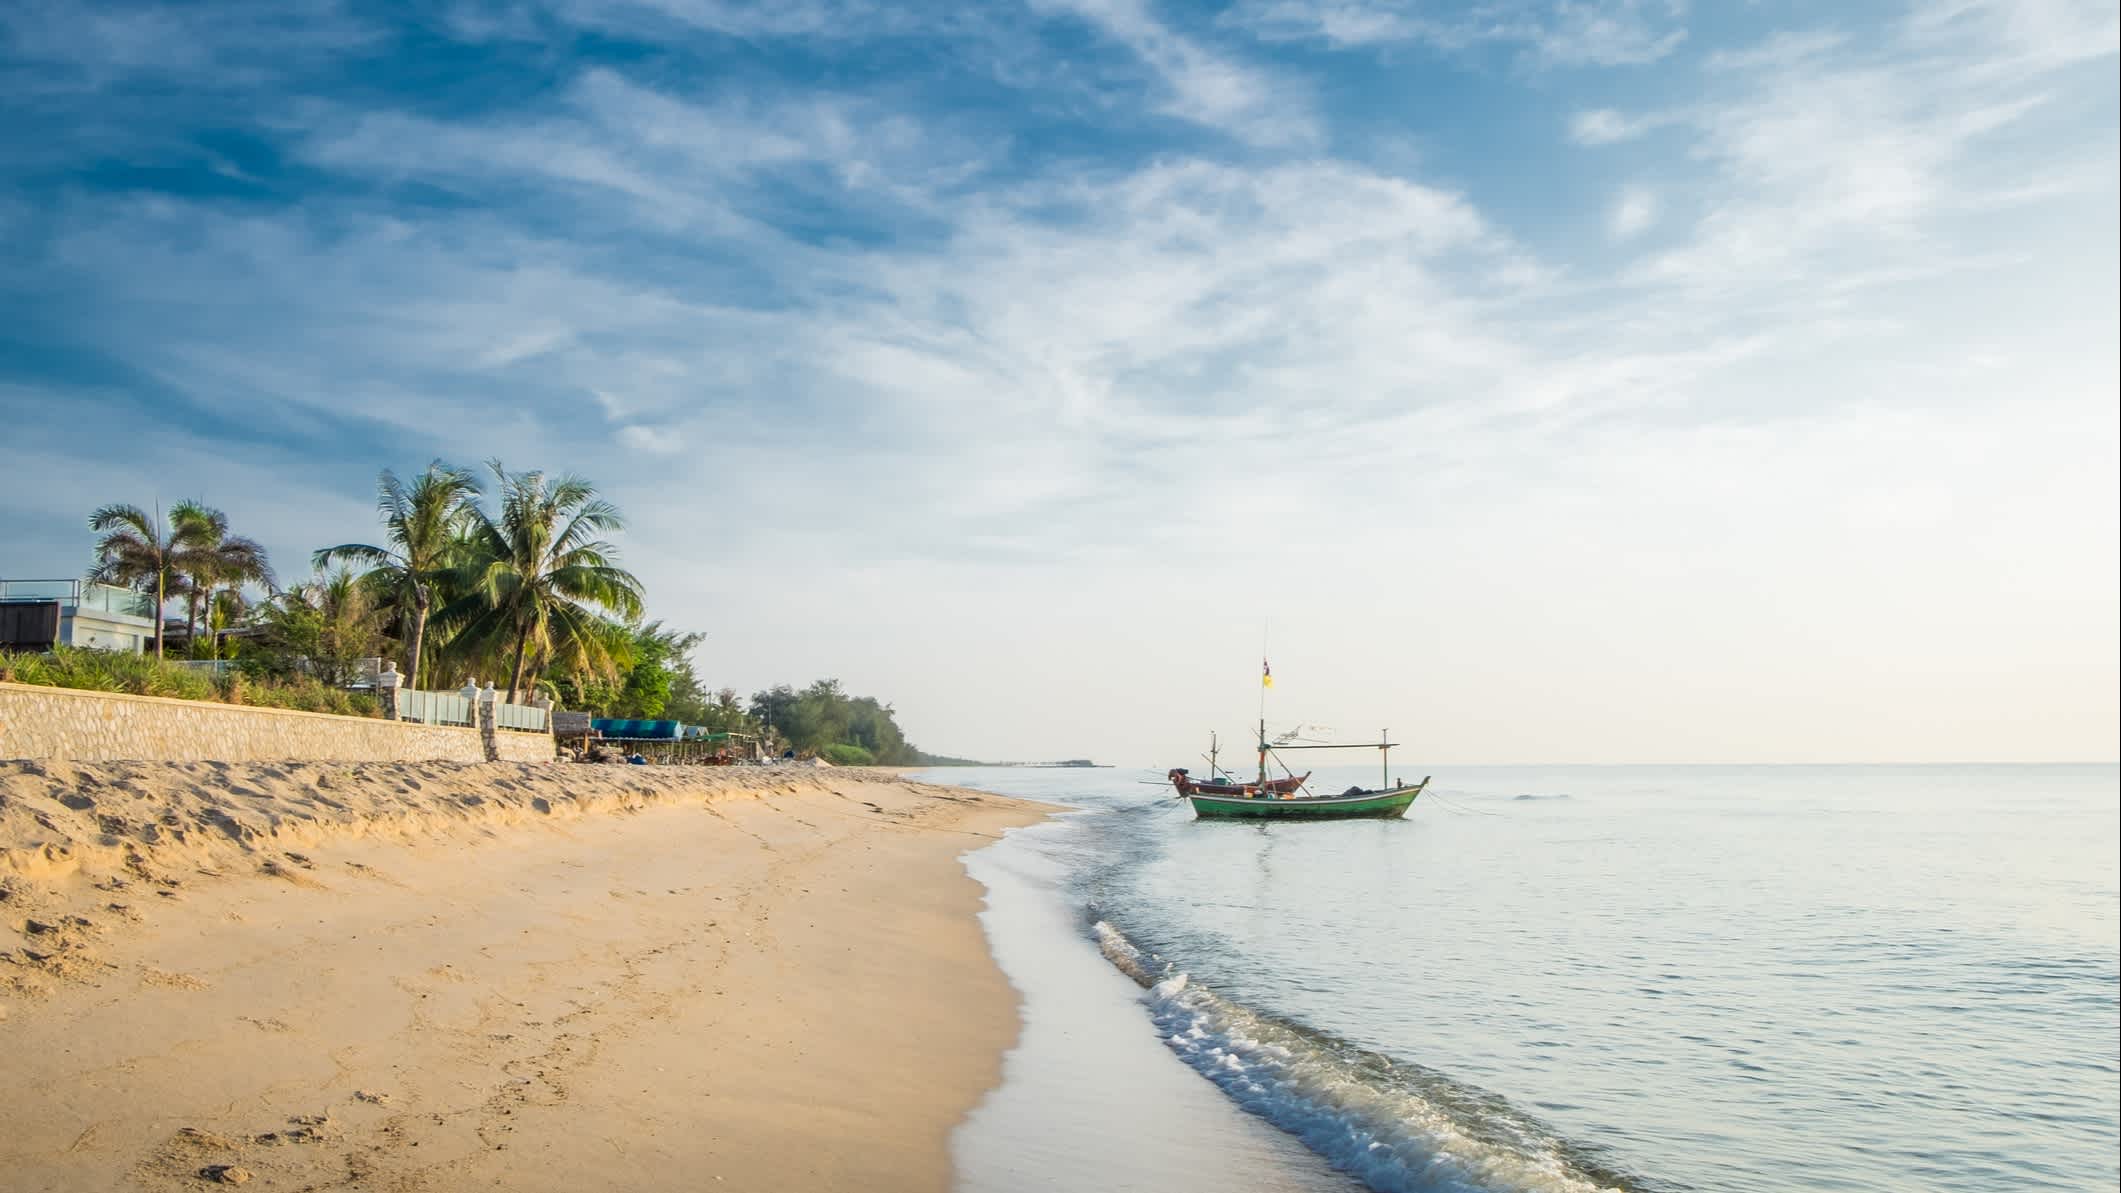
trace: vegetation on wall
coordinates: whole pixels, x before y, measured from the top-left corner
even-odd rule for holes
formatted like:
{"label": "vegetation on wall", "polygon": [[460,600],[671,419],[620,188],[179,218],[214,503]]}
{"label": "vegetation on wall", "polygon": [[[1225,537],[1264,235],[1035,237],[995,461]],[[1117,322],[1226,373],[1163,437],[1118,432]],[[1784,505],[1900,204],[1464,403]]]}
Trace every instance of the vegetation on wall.
{"label": "vegetation on wall", "polygon": [[61,646],[42,654],[0,654],[0,681],[81,690],[218,702],[241,705],[371,717],[381,715],[376,697],[330,685],[308,676],[258,680],[236,670],[220,676],[148,655]]}

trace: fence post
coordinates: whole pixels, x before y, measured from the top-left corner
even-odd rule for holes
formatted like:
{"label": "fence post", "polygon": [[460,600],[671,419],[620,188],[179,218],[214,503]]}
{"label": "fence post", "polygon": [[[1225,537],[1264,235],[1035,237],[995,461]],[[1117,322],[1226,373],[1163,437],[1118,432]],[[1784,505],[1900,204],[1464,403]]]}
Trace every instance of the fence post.
{"label": "fence post", "polygon": [[377,678],[377,688],[384,720],[399,720],[398,707],[398,692],[402,677],[396,670],[394,660],[385,660]]}
{"label": "fence post", "polygon": [[498,762],[496,691],[493,682],[488,682],[477,694],[476,717],[486,762]]}

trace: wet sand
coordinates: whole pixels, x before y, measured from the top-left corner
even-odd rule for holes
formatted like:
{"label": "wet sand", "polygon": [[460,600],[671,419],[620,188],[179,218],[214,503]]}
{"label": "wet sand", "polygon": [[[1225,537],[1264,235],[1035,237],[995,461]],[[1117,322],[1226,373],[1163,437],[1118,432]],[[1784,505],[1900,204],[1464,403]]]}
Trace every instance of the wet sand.
{"label": "wet sand", "polygon": [[994,1083],[1018,1030],[1015,994],[991,960],[976,917],[982,893],[959,859],[1044,807],[867,772],[690,771],[599,767],[251,767],[0,764],[0,1122],[0,1186],[12,1190],[195,1189],[232,1181],[279,1189],[949,1189],[949,1133]]}

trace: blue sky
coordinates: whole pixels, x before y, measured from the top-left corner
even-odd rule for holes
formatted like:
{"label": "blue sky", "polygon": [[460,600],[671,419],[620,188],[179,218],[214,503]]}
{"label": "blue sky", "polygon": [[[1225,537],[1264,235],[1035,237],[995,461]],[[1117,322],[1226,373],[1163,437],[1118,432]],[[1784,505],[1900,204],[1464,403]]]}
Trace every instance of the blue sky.
{"label": "blue sky", "polygon": [[87,564],[86,511],[104,501],[206,498],[298,572],[310,547],[366,535],[374,473],[441,457],[586,473],[633,516],[625,545],[660,617],[709,631],[701,672],[743,690],[827,674],[895,702],[921,745],[987,757],[1096,752],[1143,763],[1245,717],[1265,625],[1290,719],[1416,727],[1441,761],[2112,759],[2116,732],[2116,26],[2111,4],[2053,0],[1698,5],[1670,0],[1257,0],[1229,5],[1073,0],[970,6],[561,1],[548,4],[9,5],[0,15],[0,407],[11,492],[0,574],[74,574]]}

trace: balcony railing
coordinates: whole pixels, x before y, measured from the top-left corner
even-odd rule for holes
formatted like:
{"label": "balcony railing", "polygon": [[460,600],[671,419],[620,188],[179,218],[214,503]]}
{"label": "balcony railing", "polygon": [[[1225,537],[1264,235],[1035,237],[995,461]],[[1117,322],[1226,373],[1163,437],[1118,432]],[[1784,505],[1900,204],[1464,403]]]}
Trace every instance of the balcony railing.
{"label": "balcony railing", "polygon": [[0,580],[0,601],[44,601],[55,600],[79,610],[135,617],[151,621],[155,618],[154,602],[150,596],[118,586],[75,579],[29,579],[25,580]]}

